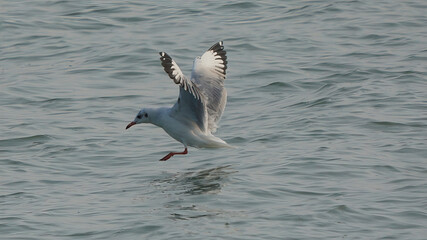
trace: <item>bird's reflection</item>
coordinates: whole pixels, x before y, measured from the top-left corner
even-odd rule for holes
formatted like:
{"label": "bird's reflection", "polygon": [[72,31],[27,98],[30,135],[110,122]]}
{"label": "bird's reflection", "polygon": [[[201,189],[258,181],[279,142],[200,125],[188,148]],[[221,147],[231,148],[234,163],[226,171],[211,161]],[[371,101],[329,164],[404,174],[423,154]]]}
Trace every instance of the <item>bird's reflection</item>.
{"label": "bird's reflection", "polygon": [[230,174],[235,173],[230,167],[232,165],[227,165],[199,171],[191,171],[169,175],[162,179],[158,179],[157,182],[162,183],[169,183],[172,191],[176,191],[177,194],[186,194],[190,195],[209,194],[213,194],[218,193],[226,182]]}
{"label": "bird's reflection", "polygon": [[233,170],[230,164],[218,167],[203,170],[180,172],[182,173],[164,173],[156,180],[152,182],[157,189],[157,191],[161,191],[165,197],[162,201],[164,208],[170,210],[170,219],[178,221],[181,220],[188,220],[202,218],[210,218],[224,214],[230,214],[225,210],[220,208],[216,208],[208,204],[209,200],[206,200],[203,195],[210,194],[218,194],[224,186],[229,182],[229,176],[237,171]]}

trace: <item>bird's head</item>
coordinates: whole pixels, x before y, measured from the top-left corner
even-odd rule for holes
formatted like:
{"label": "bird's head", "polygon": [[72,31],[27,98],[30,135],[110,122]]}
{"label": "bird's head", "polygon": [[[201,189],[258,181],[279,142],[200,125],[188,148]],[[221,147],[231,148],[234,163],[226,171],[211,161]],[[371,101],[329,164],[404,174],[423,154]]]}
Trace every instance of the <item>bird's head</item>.
{"label": "bird's head", "polygon": [[147,109],[141,109],[136,116],[134,120],[127,125],[126,128],[127,129],[134,125],[142,123],[150,123],[150,111]]}

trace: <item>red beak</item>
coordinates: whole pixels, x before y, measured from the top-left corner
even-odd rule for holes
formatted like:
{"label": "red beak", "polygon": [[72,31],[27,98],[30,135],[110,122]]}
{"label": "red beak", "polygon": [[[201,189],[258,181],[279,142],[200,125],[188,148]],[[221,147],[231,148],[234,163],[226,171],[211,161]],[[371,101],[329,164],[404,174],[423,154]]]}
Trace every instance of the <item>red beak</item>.
{"label": "red beak", "polygon": [[137,123],[133,121],[129,123],[126,127],[126,129],[127,129],[136,124]]}

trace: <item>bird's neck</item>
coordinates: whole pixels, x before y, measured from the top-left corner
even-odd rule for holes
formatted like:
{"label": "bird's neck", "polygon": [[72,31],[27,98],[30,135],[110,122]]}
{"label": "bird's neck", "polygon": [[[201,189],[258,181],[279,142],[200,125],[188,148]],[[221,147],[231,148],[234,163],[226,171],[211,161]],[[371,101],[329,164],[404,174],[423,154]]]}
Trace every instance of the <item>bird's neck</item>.
{"label": "bird's neck", "polygon": [[170,108],[164,107],[163,108],[159,108],[151,109],[149,111],[151,116],[150,117],[150,122],[155,125],[161,127],[163,127],[163,123],[165,118],[169,113]]}

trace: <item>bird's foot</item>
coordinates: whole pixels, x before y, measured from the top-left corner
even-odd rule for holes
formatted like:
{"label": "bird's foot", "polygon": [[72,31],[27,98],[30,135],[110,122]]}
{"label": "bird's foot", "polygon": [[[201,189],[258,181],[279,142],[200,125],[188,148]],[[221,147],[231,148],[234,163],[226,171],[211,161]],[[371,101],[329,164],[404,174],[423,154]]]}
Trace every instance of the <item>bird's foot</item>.
{"label": "bird's foot", "polygon": [[169,159],[173,156],[177,154],[179,154],[184,155],[188,153],[187,148],[184,148],[186,149],[182,152],[171,152],[165,156],[161,159],[158,161],[165,161]]}
{"label": "bird's foot", "polygon": [[158,161],[165,161],[169,159],[174,155],[173,152],[171,152],[165,156],[161,159]]}

